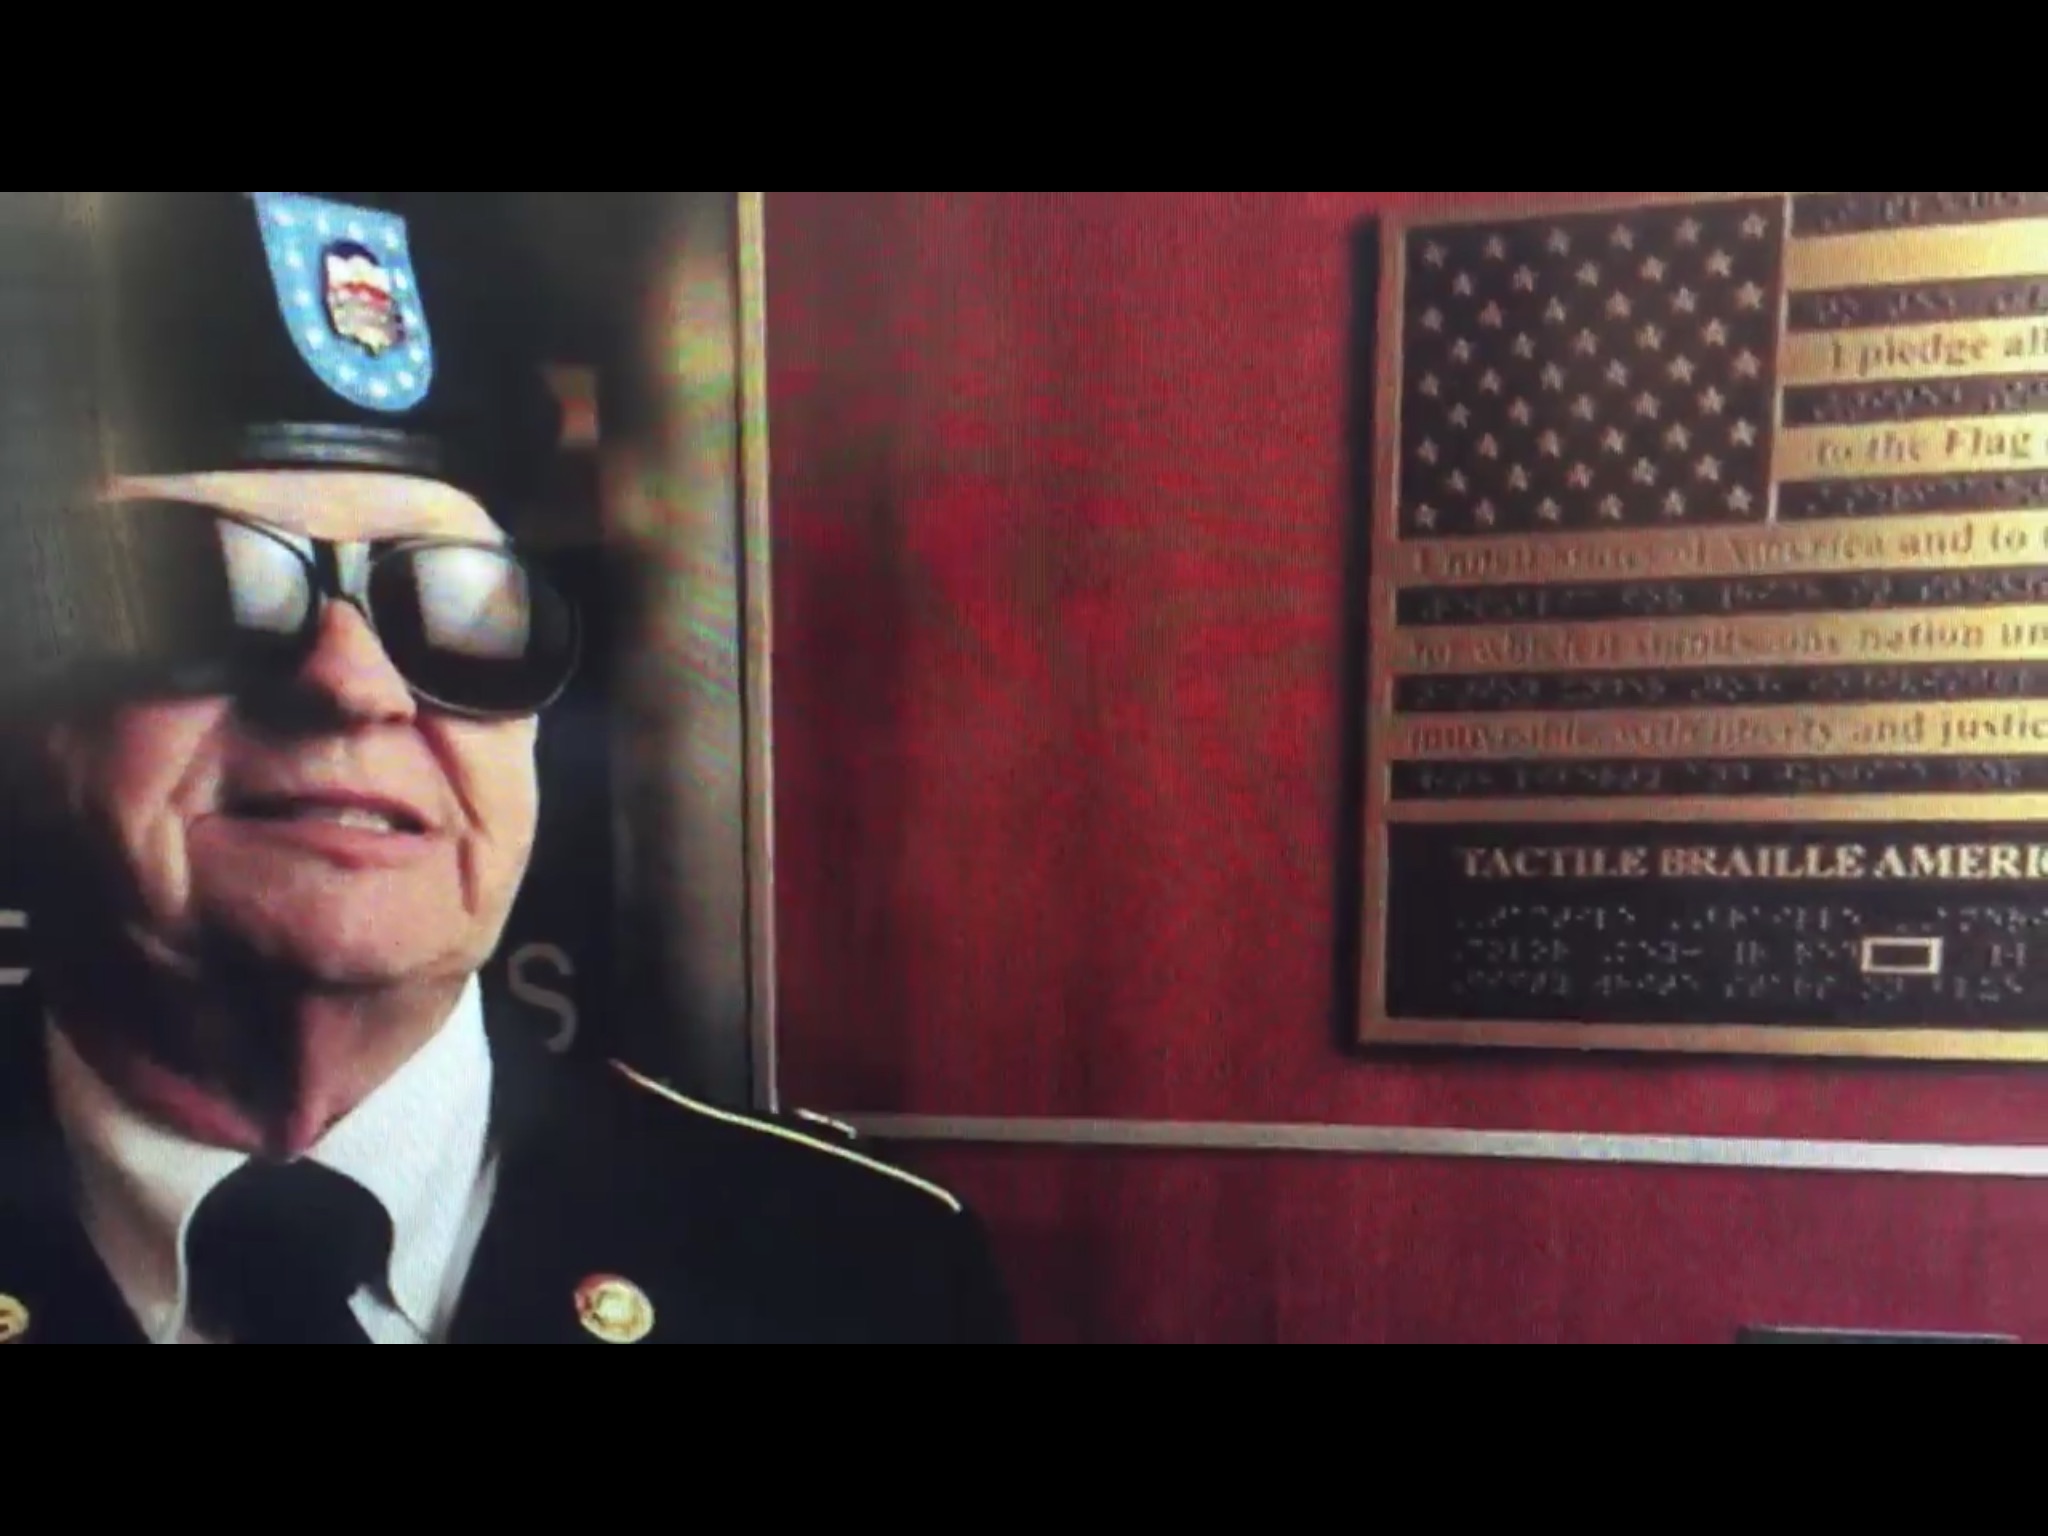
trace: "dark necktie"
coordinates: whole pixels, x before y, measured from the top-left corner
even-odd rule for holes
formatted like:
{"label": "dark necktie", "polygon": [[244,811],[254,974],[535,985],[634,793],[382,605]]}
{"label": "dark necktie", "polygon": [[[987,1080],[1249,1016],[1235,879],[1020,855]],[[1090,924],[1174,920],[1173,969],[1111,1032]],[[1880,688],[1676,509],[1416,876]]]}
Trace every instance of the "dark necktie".
{"label": "dark necktie", "polygon": [[252,1163],[219,1186],[200,1206],[189,1229],[187,1249],[192,1320],[205,1335],[241,1345],[366,1345],[371,1342],[348,1304],[358,1289],[383,1286],[394,1239],[390,1219],[382,1204],[353,1180],[303,1161],[287,1165]]}

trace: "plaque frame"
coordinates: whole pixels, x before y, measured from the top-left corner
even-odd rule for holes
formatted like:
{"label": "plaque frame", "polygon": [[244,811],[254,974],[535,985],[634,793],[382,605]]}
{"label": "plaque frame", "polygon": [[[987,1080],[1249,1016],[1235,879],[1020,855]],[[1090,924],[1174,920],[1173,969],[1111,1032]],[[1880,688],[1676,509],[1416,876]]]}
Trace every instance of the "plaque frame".
{"label": "plaque frame", "polygon": [[[1348,1047],[1365,1052],[1431,1050],[2010,1064],[2048,1064],[2048,1006],[2023,1027],[1788,1026],[1723,1022],[1709,1014],[1684,1022],[1548,1022],[1480,1017],[1405,1017],[1389,1003],[1395,826],[1668,827],[1700,822],[1830,832],[1895,823],[2034,823],[2048,842],[2048,794],[1952,794],[1897,797],[1829,795],[1747,801],[1695,798],[1412,803],[1396,808],[1392,783],[1397,576],[1403,552],[1401,494],[1407,259],[1410,234],[1420,230],[1658,210],[1757,199],[1782,200],[1789,218],[1796,200],[1814,193],[1508,193],[1487,202],[1418,207],[1369,219],[1356,228],[1352,376],[1352,548],[1347,621],[1346,840],[1362,857],[1340,907],[1341,963]],[[1866,957],[1889,940],[1864,939]],[[1783,389],[1774,383],[1777,417],[1782,418]],[[2038,270],[2048,277],[2048,247]]]}

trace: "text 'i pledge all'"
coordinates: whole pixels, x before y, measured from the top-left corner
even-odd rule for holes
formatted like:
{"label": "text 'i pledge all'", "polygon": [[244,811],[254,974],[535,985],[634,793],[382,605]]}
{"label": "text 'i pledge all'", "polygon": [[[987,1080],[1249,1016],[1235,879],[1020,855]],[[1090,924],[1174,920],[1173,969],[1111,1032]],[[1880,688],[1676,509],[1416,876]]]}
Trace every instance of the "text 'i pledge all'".
{"label": "text 'i pledge all'", "polygon": [[1955,331],[1938,328],[1924,334],[1904,335],[1891,331],[1861,340],[1834,339],[1830,343],[1836,377],[1869,379],[1925,370],[1940,373],[1965,373],[1986,368],[1997,357],[2010,362],[2048,358],[2048,324],[2032,324],[2022,332],[2000,336],[1985,330]]}

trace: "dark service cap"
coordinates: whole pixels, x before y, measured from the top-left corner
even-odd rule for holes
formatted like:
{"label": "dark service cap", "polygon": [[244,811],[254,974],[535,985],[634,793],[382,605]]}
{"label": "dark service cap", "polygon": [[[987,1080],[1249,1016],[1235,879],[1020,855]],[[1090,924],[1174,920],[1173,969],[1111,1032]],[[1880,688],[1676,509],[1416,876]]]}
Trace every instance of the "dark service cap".
{"label": "dark service cap", "polygon": [[460,193],[108,193],[96,232],[100,402],[113,471],[134,476],[280,467],[397,472],[443,480],[473,494],[500,518],[532,489],[561,440],[560,407],[547,385],[521,316],[509,314],[484,269],[491,255],[463,220]]}

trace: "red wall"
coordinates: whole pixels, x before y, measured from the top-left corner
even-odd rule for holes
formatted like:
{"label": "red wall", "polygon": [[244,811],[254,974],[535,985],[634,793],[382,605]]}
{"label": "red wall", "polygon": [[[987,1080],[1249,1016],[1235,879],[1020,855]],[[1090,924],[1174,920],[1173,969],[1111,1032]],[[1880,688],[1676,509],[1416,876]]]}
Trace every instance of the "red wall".
{"label": "red wall", "polygon": [[[1340,1046],[1341,722],[1351,230],[1372,210],[1479,193],[771,193],[768,225],[776,550],[779,881],[784,1086],[790,1101],[846,1113],[1319,1123],[1810,1139],[2048,1142],[2048,1077],[2038,1071],[1524,1058],[1361,1060]],[[923,1150],[912,1159],[979,1204],[996,1230],[1033,1337],[1064,1340],[1730,1340],[1744,1323],[2015,1332],[2048,1339],[2048,1187],[1879,1178],[1183,1156]]]}

